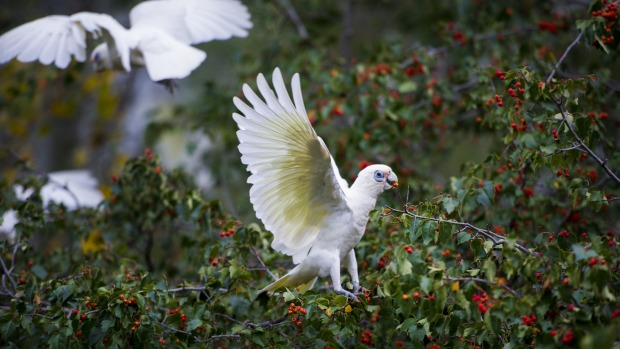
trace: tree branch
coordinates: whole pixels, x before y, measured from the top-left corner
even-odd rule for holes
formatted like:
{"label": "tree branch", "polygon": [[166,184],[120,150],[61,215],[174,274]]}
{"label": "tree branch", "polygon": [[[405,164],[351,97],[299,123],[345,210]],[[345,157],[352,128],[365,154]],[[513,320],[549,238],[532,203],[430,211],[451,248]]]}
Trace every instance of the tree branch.
{"label": "tree branch", "polygon": [[446,276],[445,275],[444,280],[454,281],[473,282],[479,282],[484,283],[490,285],[499,286],[510,293],[516,297],[520,298],[520,296],[512,289],[505,285],[499,284],[499,283],[484,279],[480,278],[470,277],[454,277]]}
{"label": "tree branch", "polygon": [[580,32],[578,36],[575,39],[567,48],[561,57],[555,65],[552,71],[545,81],[547,85],[548,84],[550,83],[557,70],[561,64],[565,59],[572,48],[578,43],[580,39],[583,35],[583,32]]}
{"label": "tree branch", "polygon": [[[439,218],[427,217],[415,214],[407,211],[394,209],[388,206],[384,206],[391,211],[386,215],[391,215],[392,212],[400,214],[404,214],[418,219],[434,221],[434,222],[443,223],[459,226],[472,230],[479,234],[483,236],[487,239],[493,242],[494,245],[500,245],[506,243],[505,237],[486,229],[479,228],[469,223],[441,219]],[[523,246],[519,244],[515,243],[515,247],[522,252],[534,256],[538,255]]]}
{"label": "tree branch", "polygon": [[571,124],[567,119],[562,100],[553,99],[553,100],[561,114],[562,118],[562,122],[567,126],[573,136],[579,144],[581,148],[589,154],[605,171],[616,183],[620,184],[620,178],[608,167],[607,163],[607,159],[603,160],[596,155],[584,142],[579,136]]}
{"label": "tree branch", "polygon": [[297,12],[289,0],[277,0],[278,4],[282,7],[289,18],[296,28],[299,35],[302,39],[308,39],[309,35],[307,30],[304,24],[301,20]]}
{"label": "tree branch", "polygon": [[278,279],[277,278],[269,269],[265,264],[259,255],[257,251],[253,248],[251,250],[252,253],[257,259],[261,265],[268,273],[273,279],[274,281]]}

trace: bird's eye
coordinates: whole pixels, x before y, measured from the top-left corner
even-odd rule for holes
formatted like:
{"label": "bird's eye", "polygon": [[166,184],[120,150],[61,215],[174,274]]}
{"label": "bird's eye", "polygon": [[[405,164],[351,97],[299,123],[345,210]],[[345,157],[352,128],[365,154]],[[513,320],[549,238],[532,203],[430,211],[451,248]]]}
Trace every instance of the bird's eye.
{"label": "bird's eye", "polygon": [[380,182],[382,182],[384,179],[384,173],[382,171],[378,170],[374,172],[374,177],[375,181]]}

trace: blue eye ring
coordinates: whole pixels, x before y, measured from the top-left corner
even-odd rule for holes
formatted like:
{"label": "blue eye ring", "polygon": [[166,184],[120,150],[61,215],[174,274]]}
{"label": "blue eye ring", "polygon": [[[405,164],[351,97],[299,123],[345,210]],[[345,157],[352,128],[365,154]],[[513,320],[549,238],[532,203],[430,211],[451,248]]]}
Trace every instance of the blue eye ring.
{"label": "blue eye ring", "polygon": [[379,170],[378,170],[374,172],[374,177],[375,181],[380,182],[382,182],[384,180],[384,176],[385,176],[383,172]]}

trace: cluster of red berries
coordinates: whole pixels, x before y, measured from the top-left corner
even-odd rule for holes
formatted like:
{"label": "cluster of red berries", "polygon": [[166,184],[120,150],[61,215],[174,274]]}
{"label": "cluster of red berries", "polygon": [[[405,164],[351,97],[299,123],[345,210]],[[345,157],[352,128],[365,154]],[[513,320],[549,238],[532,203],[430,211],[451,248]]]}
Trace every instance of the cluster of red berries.
{"label": "cluster of red berries", "polygon": [[495,74],[500,80],[504,80],[505,78],[504,73],[499,69],[497,69],[495,73]]}
{"label": "cluster of red berries", "polygon": [[501,193],[501,192],[503,188],[503,184],[501,183],[494,185],[494,192],[497,194]]}
{"label": "cluster of red berries", "polygon": [[[601,112],[598,114],[598,118],[601,120],[605,119],[609,117],[609,113],[607,112]],[[597,116],[596,112],[590,112],[586,114],[588,115],[587,116],[593,119],[593,124],[594,122],[594,120]]]}
{"label": "cluster of red berries", "polygon": [[452,252],[450,249],[446,249],[442,251],[441,256],[444,257],[450,256]]}
{"label": "cluster of red berries", "polygon": [[559,141],[559,137],[558,132],[556,129],[553,129],[552,132],[553,137],[555,141]]}
{"label": "cluster of red berries", "polygon": [[606,261],[604,259],[600,260],[598,258],[594,257],[593,257],[589,259],[588,264],[591,268],[592,267],[600,263],[602,265],[606,265]]}
{"label": "cluster of red berries", "polygon": [[557,28],[553,23],[546,21],[542,21],[538,23],[538,25],[539,29],[544,31],[546,30],[554,34],[557,33]]}
{"label": "cluster of red berries", "polygon": [[549,237],[548,238],[549,243],[550,242],[554,239],[553,234],[554,233],[550,233]]}
{"label": "cluster of red berries", "polygon": [[174,315],[180,313],[180,318],[180,319],[182,323],[179,327],[179,329],[184,330],[185,328],[185,323],[187,322],[187,318],[185,314],[180,312],[180,309],[176,308],[178,309],[170,309],[169,312],[170,315]]}
{"label": "cluster of red berries", "polygon": [[569,177],[570,177],[569,169],[567,168],[562,169],[564,170],[557,170],[556,175],[559,177],[564,176],[568,178]]}
{"label": "cluster of red berries", "polygon": [[612,319],[617,317],[620,316],[620,309],[615,309],[612,313],[611,315]]}
{"label": "cluster of red berries", "polygon": [[145,150],[145,154],[147,158],[149,161],[153,160],[153,154],[151,152],[150,148],[146,148]]}
{"label": "cluster of red berries", "polygon": [[406,245],[405,244],[404,249],[408,254],[411,254],[413,251],[412,247],[408,246],[410,245]]}
{"label": "cluster of red berries", "polygon": [[592,183],[596,182],[598,177],[598,173],[594,170],[593,170],[586,172],[585,175],[588,178],[592,181]]}
{"label": "cluster of red berries", "polygon": [[417,74],[422,74],[424,73],[424,69],[423,65],[419,63],[416,59],[414,59],[412,65],[411,65],[404,69],[404,74],[405,74],[410,77],[412,77],[416,75]]}
{"label": "cluster of red berries", "polygon": [[537,319],[535,315],[533,314],[529,314],[531,315],[523,315],[521,325],[528,326],[532,326],[536,323]]}
{"label": "cluster of red berries", "polygon": [[574,337],[573,332],[571,331],[567,331],[564,336],[561,340],[564,343],[569,343],[573,341]]}
{"label": "cluster of red berries", "polygon": [[[614,1],[608,4],[606,4],[602,10],[593,11],[592,14],[593,17],[602,17],[605,21],[605,31],[608,35],[612,33],[612,27],[617,23],[618,17],[618,3]],[[608,45],[614,42],[614,35],[606,36],[604,34],[600,36],[603,44]],[[603,1],[604,4],[608,1]]]}
{"label": "cluster of red berries", "polygon": [[542,279],[543,273],[539,272],[538,271],[535,275],[537,279],[537,283],[540,284],[542,284]]}
{"label": "cluster of red berries", "polygon": [[379,63],[381,64],[378,64],[373,68],[372,69],[373,72],[380,75],[386,75],[391,73],[391,67],[388,65],[384,63]]}
{"label": "cluster of red berries", "polygon": [[296,304],[294,303],[290,303],[288,311],[288,314],[292,316],[291,321],[298,326],[302,326],[303,322],[301,316],[305,315],[307,314],[307,310],[301,306],[294,305]]}
{"label": "cluster of red berries", "polygon": [[498,107],[502,107],[503,105],[502,97],[500,95],[496,94],[495,94],[494,98],[496,103]]}
{"label": "cluster of red berries", "polygon": [[131,299],[126,299],[123,295],[119,295],[119,300],[124,301],[122,302],[128,305],[136,305],[137,303],[136,299],[133,297],[129,298]]}
{"label": "cluster of red berries", "polygon": [[373,336],[370,330],[366,329],[361,335],[361,339],[362,343],[366,344],[370,346],[374,346],[375,344],[373,340],[372,339]]}
{"label": "cluster of red berries", "polygon": [[566,230],[564,230],[560,232],[558,236],[561,237],[570,237],[570,233]]}
{"label": "cluster of red berries", "polygon": [[483,294],[474,294],[473,298],[472,299],[473,302],[478,304],[478,309],[481,314],[484,314],[492,307],[492,303],[486,293],[481,293]]}
{"label": "cluster of red berries", "polygon": [[227,262],[228,260],[228,258],[224,257],[214,257],[216,258],[211,257],[210,256],[209,261],[213,267],[216,267],[218,264],[219,263],[223,261],[223,262]]}
{"label": "cluster of red berries", "polygon": [[514,88],[510,87],[507,90],[507,91],[509,95],[517,100],[515,107],[516,110],[520,109],[520,108],[523,104],[523,100],[518,96],[517,91],[520,95],[524,95],[525,90],[522,86],[521,82],[517,81],[514,86]]}
{"label": "cluster of red berries", "polygon": [[[523,131],[527,129],[527,124],[524,118],[521,118],[521,122],[520,124],[514,123],[516,122],[511,123],[511,128],[516,132],[518,132]],[[518,103],[515,107],[519,107]]]}
{"label": "cluster of red berries", "polygon": [[391,260],[385,255],[381,256],[377,264],[380,268],[383,268],[390,263]]}
{"label": "cluster of red berries", "polygon": [[235,232],[234,228],[229,228],[229,229],[221,231],[219,234],[219,236],[223,238],[224,237],[231,237],[233,236]]}
{"label": "cluster of red berries", "polygon": [[90,299],[90,297],[85,297],[86,303],[85,301],[85,306],[91,309],[95,309],[97,305],[97,303],[96,302],[92,302],[88,299]]}

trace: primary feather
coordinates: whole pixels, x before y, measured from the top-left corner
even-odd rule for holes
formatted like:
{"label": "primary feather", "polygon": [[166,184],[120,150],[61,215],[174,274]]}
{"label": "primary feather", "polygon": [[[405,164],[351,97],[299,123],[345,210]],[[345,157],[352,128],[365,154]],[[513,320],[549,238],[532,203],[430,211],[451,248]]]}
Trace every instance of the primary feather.
{"label": "primary feather", "polygon": [[185,78],[205,60],[206,54],[190,45],[216,40],[224,40],[234,37],[246,37],[252,24],[247,8],[237,0],[154,0],[143,2],[135,6],[130,13],[131,29],[126,29],[113,18],[106,14],[83,12],[68,16],[49,16],[26,23],[0,36],[0,65],[15,58],[22,62],[31,62],[37,60],[43,64],[53,64],[62,69],[66,68],[73,58],[82,63],[87,57],[87,37],[101,38],[104,42],[96,47],[90,55],[98,70],[115,69],[130,71],[132,67],[146,65],[150,78],[155,81]]}
{"label": "primary feather", "polygon": [[[341,176],[327,147],[311,126],[304,106],[298,73],[294,75],[291,82],[293,97],[292,101],[279,69],[275,68],[273,75],[275,94],[261,73],[257,78],[257,86],[262,98],[257,95],[247,84],[243,86],[243,92],[251,106],[236,97],[232,100],[242,114],[234,113],[233,117],[240,129],[237,133],[240,143],[241,160],[252,174],[247,180],[251,185],[250,198],[257,216],[274,236],[271,247],[292,257],[296,267],[282,278],[258,292],[271,291],[284,286],[301,286],[300,290],[311,288],[318,276],[330,276],[336,292],[352,295],[340,287],[340,263],[346,265],[357,288],[359,282],[353,249],[362,237],[369,213],[374,207],[378,194],[391,187],[397,180],[390,168],[384,165],[374,165],[362,171],[351,188]],[[373,179],[371,171],[380,171],[383,179],[379,182]]]}

